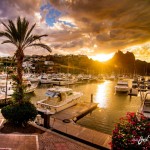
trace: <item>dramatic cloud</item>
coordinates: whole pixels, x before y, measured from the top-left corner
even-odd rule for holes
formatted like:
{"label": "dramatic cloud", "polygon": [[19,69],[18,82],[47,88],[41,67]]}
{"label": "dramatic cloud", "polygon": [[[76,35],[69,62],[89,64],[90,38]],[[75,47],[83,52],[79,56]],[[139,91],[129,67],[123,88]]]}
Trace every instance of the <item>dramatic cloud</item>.
{"label": "dramatic cloud", "polygon": [[15,19],[17,16],[28,17],[31,15],[33,15],[35,11],[39,11],[40,9],[40,0],[1,0],[0,3],[0,19]]}
{"label": "dramatic cloud", "polygon": [[[42,41],[52,47],[53,53],[69,54],[67,53],[77,54],[81,53],[89,56],[93,56],[102,53],[109,54],[119,50],[125,50],[133,51],[139,59],[137,53],[143,49],[149,54],[150,46],[146,49],[139,45],[150,42],[150,0],[31,0],[0,0],[0,21],[5,21],[9,19],[15,20],[18,16],[25,17],[29,20],[32,25],[35,21],[37,25],[34,33],[43,34],[49,34],[48,38],[44,38]],[[4,50],[4,53],[8,53],[12,54],[13,47],[4,45],[0,45],[0,49]],[[25,52],[32,54],[32,53],[47,54],[47,52],[41,52],[41,49],[29,49]],[[136,50],[132,48],[137,44],[139,47],[136,46]],[[0,26],[0,30],[4,30],[2,26]],[[145,56],[143,59],[147,59]],[[0,43],[2,40],[0,38]]]}
{"label": "dramatic cloud", "polygon": [[133,53],[134,53],[136,59],[142,60],[145,61],[150,62],[150,56],[149,58],[150,54],[150,43],[145,43],[145,44],[133,46],[129,48],[124,49],[125,52],[129,51]]}
{"label": "dramatic cloud", "polygon": [[83,34],[89,34],[93,40],[93,43],[96,43],[98,46],[96,53],[101,51],[110,52],[137,44],[146,42],[150,40],[150,4],[150,0],[113,0],[103,0],[99,1],[95,0],[50,0],[50,3],[57,9],[64,12],[64,17],[72,18],[73,21]]}

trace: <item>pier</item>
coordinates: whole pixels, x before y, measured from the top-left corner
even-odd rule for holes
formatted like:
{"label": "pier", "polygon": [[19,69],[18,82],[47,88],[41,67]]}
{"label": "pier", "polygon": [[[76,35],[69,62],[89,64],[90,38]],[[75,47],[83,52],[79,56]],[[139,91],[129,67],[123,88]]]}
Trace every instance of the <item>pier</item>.
{"label": "pier", "polygon": [[93,110],[97,108],[97,104],[95,103],[80,103],[72,107],[66,109],[53,115],[51,115],[51,118],[58,119],[65,122],[66,119],[66,121],[68,120],[73,121],[71,120],[76,121],[78,120]]}
{"label": "pier", "polygon": [[[92,146],[99,149],[111,149],[109,144],[111,141],[111,135],[110,135],[84,127],[75,123],[78,120],[87,114],[91,112],[95,109],[97,108],[97,103],[87,103],[83,102],[85,103],[80,103],[76,105],[66,109],[53,115],[51,115],[48,117],[43,117],[45,118],[43,119],[48,119],[47,122],[44,120],[42,124],[44,124],[52,130],[59,133],[63,134],[69,137],[79,141],[87,144],[88,145]],[[43,114],[44,116],[47,114]],[[47,115],[48,116],[48,113]]]}

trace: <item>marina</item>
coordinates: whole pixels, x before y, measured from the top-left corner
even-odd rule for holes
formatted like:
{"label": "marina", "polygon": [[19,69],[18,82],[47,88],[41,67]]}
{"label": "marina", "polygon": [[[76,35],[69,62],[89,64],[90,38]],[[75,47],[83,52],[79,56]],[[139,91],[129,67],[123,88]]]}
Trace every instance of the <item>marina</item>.
{"label": "marina", "polygon": [[[31,102],[36,105],[41,103],[44,107],[47,112],[50,105],[45,103],[43,103],[45,98],[45,94],[48,88],[49,89],[53,89],[55,87],[59,91],[58,89],[71,89],[74,91],[78,92],[83,93],[83,94],[78,101],[78,105],[77,106],[84,104],[84,105],[89,103],[90,104],[92,100],[94,105],[95,102],[97,104],[97,108],[92,111],[92,113],[84,113],[83,111],[83,117],[82,115],[70,117],[70,118],[66,116],[61,112],[62,113],[57,113],[55,117],[59,114],[59,120],[62,116],[62,120],[66,119],[73,119],[73,121],[76,121],[76,124],[104,133],[111,135],[114,128],[114,124],[118,122],[119,118],[123,116],[128,112],[137,112],[137,111],[141,105],[141,98],[139,90],[143,92],[148,90],[146,89],[132,88],[132,81],[134,80],[129,78],[125,80],[128,81],[129,87],[129,92],[125,92],[121,93],[116,92],[115,87],[118,82],[118,80],[112,80],[104,79],[101,81],[93,81],[90,79],[88,79],[88,82],[83,81],[82,83],[78,83],[71,85],[63,86],[53,86],[50,84],[40,84],[34,89],[34,93],[30,93],[29,95],[31,98]],[[3,102],[4,104],[5,100],[4,94],[3,96],[3,100],[1,100],[1,104]],[[66,114],[71,115],[70,112],[73,110],[69,110]],[[59,107],[57,105],[61,103],[59,101],[58,104],[54,107]],[[80,115],[80,107],[78,110]],[[73,105],[77,104],[73,102],[72,105]],[[71,105],[70,104],[66,107],[70,107]],[[63,107],[59,110],[63,109],[64,105]],[[54,101],[50,103],[54,103]],[[33,83],[36,85],[38,84]]]}
{"label": "marina", "polygon": [[[93,99],[93,103],[98,103],[97,108],[92,111],[92,113],[88,113],[87,115],[76,121],[76,124],[78,124],[84,127],[99,131],[103,133],[109,134],[111,135],[114,128],[114,124],[118,122],[120,117],[124,116],[128,111],[131,112],[137,112],[141,104],[141,100],[139,92],[135,89],[132,90],[132,96],[128,95],[130,93],[115,93],[115,86],[117,82],[117,81],[104,80],[103,82],[82,83],[82,84],[69,85],[69,87],[76,91],[84,93],[79,102],[80,103],[91,103],[91,96]],[[38,86],[35,92],[36,93],[32,95],[31,100],[34,104],[36,104],[38,100],[46,98],[45,97],[45,93],[47,89],[48,88],[52,86],[47,84]],[[129,85],[131,88],[131,85],[132,79],[128,79],[129,81]]]}
{"label": "marina", "polygon": [[150,65],[150,36],[149,31],[150,19],[149,21],[150,8],[149,1],[143,1],[139,0],[131,1],[106,0],[96,1],[76,0],[38,1],[21,1],[15,0],[8,3],[8,0],[3,0],[0,4],[0,17],[1,21],[0,28],[0,125],[0,149],[32,150],[120,150],[130,150],[135,149],[142,150],[146,150],[150,149]]}

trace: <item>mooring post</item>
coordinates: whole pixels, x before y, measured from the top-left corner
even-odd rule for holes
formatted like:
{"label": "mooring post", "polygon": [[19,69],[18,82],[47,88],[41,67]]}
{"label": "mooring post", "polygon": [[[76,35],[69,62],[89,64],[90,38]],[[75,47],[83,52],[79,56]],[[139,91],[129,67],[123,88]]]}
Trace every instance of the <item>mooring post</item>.
{"label": "mooring post", "polygon": [[130,99],[132,96],[132,87],[130,90]]}
{"label": "mooring post", "polygon": [[46,112],[44,114],[44,127],[46,128],[50,128],[50,114]]}
{"label": "mooring post", "polygon": [[93,103],[93,94],[91,94],[91,103]]}

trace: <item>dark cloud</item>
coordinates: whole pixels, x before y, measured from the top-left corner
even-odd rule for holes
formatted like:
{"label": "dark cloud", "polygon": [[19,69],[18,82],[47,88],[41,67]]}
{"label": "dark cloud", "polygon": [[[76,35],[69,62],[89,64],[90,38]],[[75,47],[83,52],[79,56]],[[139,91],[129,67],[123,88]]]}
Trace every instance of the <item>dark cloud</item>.
{"label": "dark cloud", "polygon": [[[93,54],[102,53],[111,53],[116,51],[119,49],[124,49],[132,46],[141,44],[150,41],[150,0],[0,0],[0,21],[4,21],[9,19],[15,20],[18,16],[25,17],[30,21],[30,24],[37,23],[34,33],[43,34],[48,34],[49,36],[41,41],[49,45],[53,48],[53,53],[58,52],[72,53],[84,51],[87,55],[91,53]],[[45,17],[51,18],[51,14],[49,9],[55,9],[62,13],[59,16],[55,15],[55,22],[52,27],[46,24]],[[5,45],[0,45],[0,49],[5,49],[5,52],[12,54],[13,47]],[[48,1],[51,5],[46,5]],[[34,15],[38,12],[37,16]],[[1,27],[0,25],[0,29],[4,29]],[[29,49],[27,52],[31,52]],[[0,38],[0,43],[2,40]],[[40,50],[37,52],[40,53]],[[40,14],[42,18],[40,18]],[[139,49],[136,50],[139,51]]]}
{"label": "dark cloud", "polygon": [[[92,36],[96,37],[96,41],[98,45],[102,45],[103,49],[105,47],[110,48],[106,50],[110,52],[116,50],[120,47],[120,48],[124,48],[128,46],[132,46],[132,45],[141,43],[146,42],[150,40],[150,0],[50,0],[50,3],[56,8],[67,13],[65,14],[75,19],[75,22],[77,26],[81,29],[81,32],[86,33],[92,33]],[[106,45],[109,44],[109,46]]]}
{"label": "dark cloud", "polygon": [[28,17],[29,15],[33,15],[35,11],[39,11],[40,9],[40,0],[0,0],[0,18],[1,20],[6,19],[15,19],[17,17],[22,15],[22,17]]}

